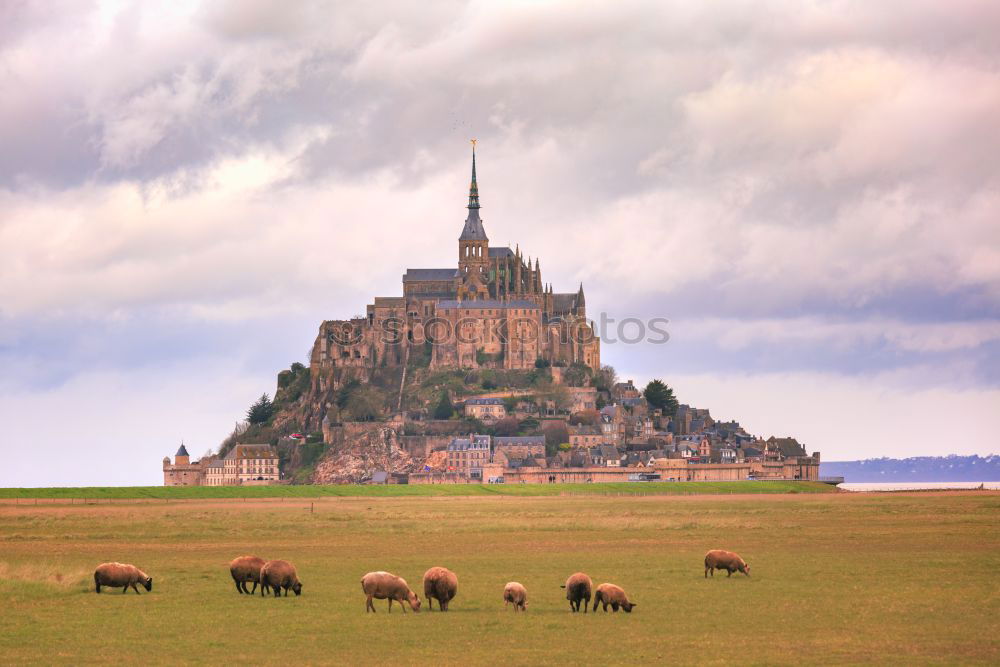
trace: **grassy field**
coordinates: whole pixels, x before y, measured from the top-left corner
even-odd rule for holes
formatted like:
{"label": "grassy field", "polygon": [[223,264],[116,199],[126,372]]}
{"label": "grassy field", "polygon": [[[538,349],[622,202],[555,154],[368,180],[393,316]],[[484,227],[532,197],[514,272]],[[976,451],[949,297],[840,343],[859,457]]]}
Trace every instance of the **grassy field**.
{"label": "grassy field", "polygon": [[367,497],[434,496],[494,496],[501,495],[524,496],[599,495],[661,495],[822,493],[837,492],[834,486],[816,482],[772,481],[763,482],[743,481],[739,482],[699,482],[556,484],[548,485],[536,484],[485,485],[478,484],[394,485],[306,485],[196,487],[63,487],[41,488],[0,488],[0,499],[166,499],[267,498]]}
{"label": "grassy field", "polygon": [[[557,663],[792,663],[998,664],[1000,655],[1000,493],[972,492],[939,494],[845,494],[646,496],[338,498],[240,501],[210,499],[173,504],[49,505],[0,504],[0,654],[4,663],[217,662],[552,664]],[[386,614],[384,601],[366,616],[359,581],[364,572],[383,568],[404,576],[416,590],[426,568],[444,564],[457,572],[461,587],[449,613]],[[237,595],[226,567],[230,558],[247,553],[293,560],[304,584],[303,596],[275,599]],[[632,614],[571,614],[559,585],[576,569],[623,586],[638,605]],[[137,563],[154,578],[153,592],[93,594],[93,566],[107,559]],[[703,552],[716,546],[740,551],[752,566],[752,576],[702,578]],[[520,580],[529,591],[528,614],[504,612],[500,591],[509,580]]]}

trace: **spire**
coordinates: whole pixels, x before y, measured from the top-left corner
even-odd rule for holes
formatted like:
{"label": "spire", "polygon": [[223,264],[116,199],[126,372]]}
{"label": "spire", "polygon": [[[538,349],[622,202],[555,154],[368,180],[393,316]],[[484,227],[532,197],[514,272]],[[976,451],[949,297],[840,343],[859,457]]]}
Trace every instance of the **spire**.
{"label": "spire", "polygon": [[476,176],[475,147],[476,140],[473,138],[472,169],[472,175],[469,192],[469,203],[467,207],[469,210],[469,214],[465,222],[459,241],[489,241],[479,215],[480,206],[479,201],[478,188]]}
{"label": "spire", "polygon": [[581,308],[585,307],[585,302],[584,291],[582,285],[581,281],[577,295],[576,302],[576,307]]}
{"label": "spire", "polygon": [[476,209],[480,208],[477,183],[476,172],[475,149],[476,139],[472,139],[471,142],[473,147],[472,152],[472,164],[471,181],[469,195],[469,203],[467,208],[472,209]]}

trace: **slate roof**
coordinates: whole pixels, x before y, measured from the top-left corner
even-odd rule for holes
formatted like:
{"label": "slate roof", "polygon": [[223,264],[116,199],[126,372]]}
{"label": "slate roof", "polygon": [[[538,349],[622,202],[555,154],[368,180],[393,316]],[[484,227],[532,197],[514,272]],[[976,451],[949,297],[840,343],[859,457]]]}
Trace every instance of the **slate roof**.
{"label": "slate roof", "polygon": [[576,293],[553,293],[553,311],[557,313],[567,313],[573,310],[576,300]]}
{"label": "slate roof", "polygon": [[490,435],[474,435],[471,442],[469,438],[454,438],[448,445],[448,451],[489,450]]}
{"label": "slate roof", "polygon": [[488,251],[490,258],[497,258],[512,257],[516,254],[508,247],[489,247]]}
{"label": "slate roof", "polygon": [[545,445],[545,436],[505,436],[494,438],[494,442],[497,447],[508,445]]}
{"label": "slate roof", "polygon": [[621,454],[616,447],[608,445],[603,445],[598,448],[600,456],[606,460],[616,460],[621,458]]}
{"label": "slate roof", "polygon": [[465,405],[503,405],[504,401],[499,398],[470,398],[465,401]]}
{"label": "slate roof", "polygon": [[478,208],[469,208],[469,214],[465,222],[462,233],[458,240],[462,240],[489,241],[479,215]]}
{"label": "slate roof", "polygon": [[189,456],[189,454],[184,445],[185,444],[181,444],[175,456]]}
{"label": "slate roof", "polygon": [[451,280],[458,277],[458,268],[421,269],[407,268],[406,272],[403,276],[403,282],[426,281],[442,281]]}
{"label": "slate roof", "polygon": [[277,458],[277,455],[269,444],[237,444],[226,454],[225,459],[230,460],[234,460],[238,458],[250,458],[254,459],[261,458]]}

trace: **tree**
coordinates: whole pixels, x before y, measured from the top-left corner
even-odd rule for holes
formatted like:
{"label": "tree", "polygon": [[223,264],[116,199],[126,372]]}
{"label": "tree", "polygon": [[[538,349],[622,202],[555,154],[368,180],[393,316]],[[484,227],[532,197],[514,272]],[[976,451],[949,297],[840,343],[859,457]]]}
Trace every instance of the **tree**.
{"label": "tree", "polygon": [[539,384],[537,395],[541,402],[552,401],[557,411],[563,412],[568,410],[572,405],[572,397],[566,386],[549,382]]}
{"label": "tree", "polygon": [[593,372],[588,365],[578,362],[574,362],[563,374],[564,381],[570,386],[579,387],[588,386]]}
{"label": "tree", "polygon": [[609,365],[603,365],[597,373],[595,373],[592,379],[592,384],[600,391],[606,391],[610,392],[617,381],[617,374],[614,368]]}
{"label": "tree", "polygon": [[266,392],[247,410],[247,421],[252,425],[262,424],[267,422],[273,414],[274,410],[273,403]]}
{"label": "tree", "polygon": [[543,427],[543,432],[546,442],[546,451],[548,456],[553,456],[558,450],[560,445],[569,441],[569,433],[565,423],[561,421],[554,421],[547,424]]}
{"label": "tree", "polygon": [[454,408],[446,390],[443,390],[438,403],[434,410],[434,419],[445,420],[450,419],[454,413]]}
{"label": "tree", "polygon": [[373,421],[378,419],[382,416],[383,398],[380,392],[372,386],[365,386],[353,390],[347,402],[346,409],[351,416],[356,421]]}
{"label": "tree", "polygon": [[646,400],[651,407],[662,411],[664,415],[671,416],[675,415],[679,404],[674,394],[673,390],[659,379],[654,379],[648,383],[643,393]]}
{"label": "tree", "polygon": [[509,416],[501,419],[496,422],[493,427],[494,435],[502,437],[507,437],[516,435],[520,427],[518,420],[514,416]]}

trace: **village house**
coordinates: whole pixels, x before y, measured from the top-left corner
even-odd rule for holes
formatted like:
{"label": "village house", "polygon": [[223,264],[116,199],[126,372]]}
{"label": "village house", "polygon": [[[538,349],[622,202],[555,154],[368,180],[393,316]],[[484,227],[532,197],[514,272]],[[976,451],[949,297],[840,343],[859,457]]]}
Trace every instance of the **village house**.
{"label": "village house", "polygon": [[640,390],[634,385],[633,380],[629,379],[628,381],[616,383],[612,388],[611,394],[614,399],[618,401],[621,401],[625,399],[636,399],[640,398],[641,394]]}
{"label": "village house", "polygon": [[545,455],[545,436],[498,436],[493,439],[494,455],[499,452],[511,459],[533,458]]}
{"label": "village house", "polygon": [[502,418],[507,415],[504,402],[501,398],[470,398],[465,401],[464,406],[464,416],[474,418],[484,421],[494,421]]}
{"label": "village house", "polygon": [[491,454],[490,435],[472,435],[467,438],[453,438],[447,448],[447,461],[448,471],[466,475],[471,478],[481,479],[483,466],[490,463]]}
{"label": "village house", "polygon": [[574,449],[584,447],[593,447],[604,443],[604,437],[602,431],[599,427],[585,425],[569,426],[569,443]]}

